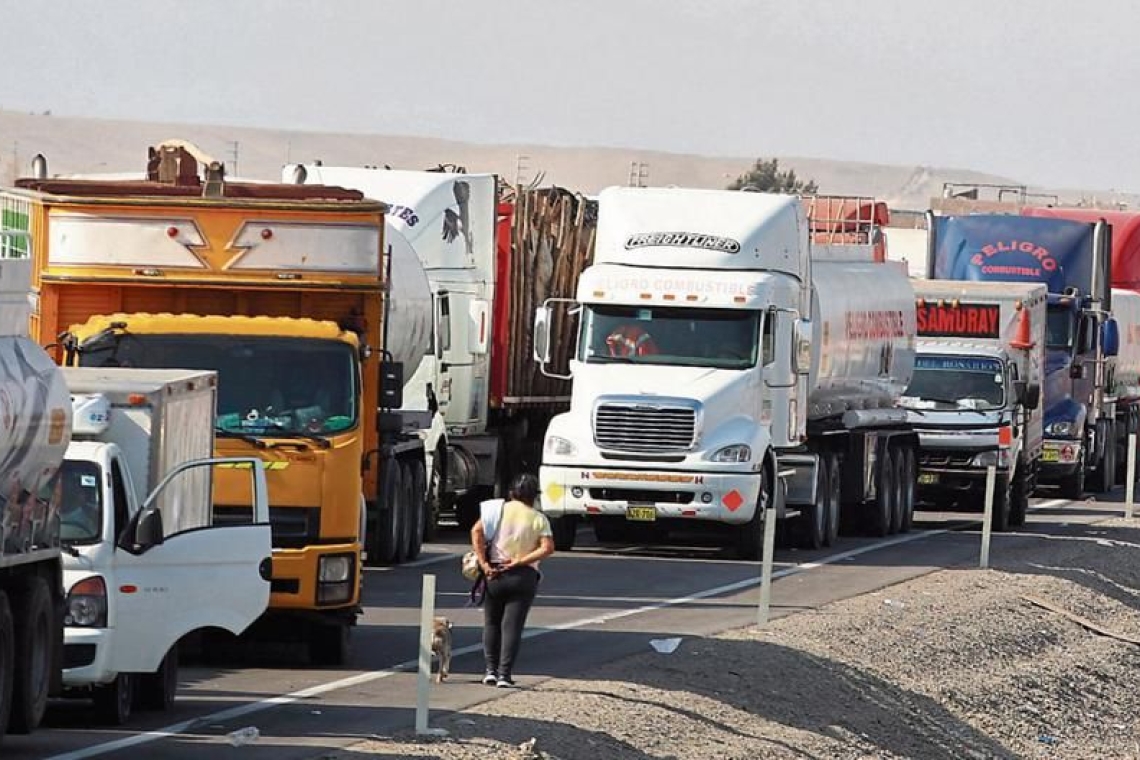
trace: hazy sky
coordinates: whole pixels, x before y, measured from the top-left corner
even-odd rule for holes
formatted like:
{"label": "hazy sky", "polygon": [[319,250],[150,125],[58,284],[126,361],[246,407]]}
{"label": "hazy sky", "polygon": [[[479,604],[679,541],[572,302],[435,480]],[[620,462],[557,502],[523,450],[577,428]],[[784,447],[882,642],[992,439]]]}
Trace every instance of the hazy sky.
{"label": "hazy sky", "polygon": [[1056,0],[855,0],[840,1],[691,0],[405,0],[181,0],[0,0],[5,27],[0,108],[71,115],[445,137],[472,141],[639,147],[718,155],[787,155],[974,168],[1041,184],[1140,191],[1140,2]]}

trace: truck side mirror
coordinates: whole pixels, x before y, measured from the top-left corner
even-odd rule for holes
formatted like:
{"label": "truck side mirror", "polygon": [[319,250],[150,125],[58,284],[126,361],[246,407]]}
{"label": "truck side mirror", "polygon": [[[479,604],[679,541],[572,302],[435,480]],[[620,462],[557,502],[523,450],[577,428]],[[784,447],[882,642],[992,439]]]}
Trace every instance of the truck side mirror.
{"label": "truck side mirror", "polygon": [[1017,403],[1022,406],[1026,406],[1027,390],[1027,382],[1023,380],[1014,380],[1012,383],[1012,389],[1014,397]]}
{"label": "truck side mirror", "polygon": [[154,546],[161,545],[164,541],[164,535],[162,515],[158,509],[150,508],[145,510],[140,514],[135,533],[135,544],[143,550]]}
{"label": "truck side mirror", "polygon": [[552,323],[552,311],[551,306],[545,305],[536,308],[533,325],[533,355],[534,361],[540,364],[548,364],[550,360],[551,347],[550,342],[550,327]]}
{"label": "truck side mirror", "polygon": [[1115,319],[1110,317],[1100,324],[1100,338],[1103,352],[1106,357],[1114,357],[1118,355],[1119,349],[1119,330],[1118,325]]}
{"label": "truck side mirror", "polygon": [[1026,409],[1033,410],[1037,409],[1040,403],[1041,389],[1040,385],[1036,383],[1031,383],[1026,385],[1025,395],[1023,403]]}
{"label": "truck side mirror", "polygon": [[400,409],[403,405],[404,369],[402,362],[382,361],[379,363],[380,375],[380,409]]}
{"label": "truck side mirror", "polygon": [[805,375],[810,373],[812,354],[812,323],[808,320],[796,320],[793,338],[795,342],[793,348],[792,360],[794,372],[800,375]]}

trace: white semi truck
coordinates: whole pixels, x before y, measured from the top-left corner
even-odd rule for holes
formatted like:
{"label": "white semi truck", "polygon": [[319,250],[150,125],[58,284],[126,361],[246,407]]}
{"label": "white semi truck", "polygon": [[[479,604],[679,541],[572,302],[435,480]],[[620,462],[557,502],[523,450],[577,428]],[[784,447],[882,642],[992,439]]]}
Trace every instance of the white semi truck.
{"label": "white semi truck", "polygon": [[918,486],[920,499],[945,507],[982,508],[988,466],[997,470],[991,524],[996,531],[1023,524],[1036,482],[1043,449],[1043,413],[1040,400],[1045,363],[1047,289],[1043,284],[929,280],[915,280],[916,316],[919,337],[914,378],[902,402],[909,411],[920,440]]}
{"label": "white semi truck", "polygon": [[[569,369],[574,378],[570,411],[553,419],[546,436],[541,473],[544,511],[552,518],[556,544],[565,551],[574,545],[578,520],[587,518],[603,541],[641,523],[655,525],[658,532],[699,524],[724,526],[740,556],[754,560],[761,554],[763,510],[772,503],[778,518],[791,518],[800,543],[813,548],[833,543],[842,522],[882,535],[909,528],[914,506],[917,438],[897,401],[911,381],[916,340],[913,290],[902,265],[884,262],[875,218],[827,220],[824,201],[746,192],[669,189],[610,188],[601,193],[594,264],[580,276],[574,309],[582,320],[577,350]],[[534,323],[536,358],[551,373],[549,330],[558,304],[552,301],[537,311]],[[835,236],[818,234],[824,229],[845,231]]]}
{"label": "white semi truck", "polygon": [[[184,633],[210,625],[239,632],[266,609],[269,591],[267,576],[270,540],[263,464],[251,459],[181,461],[175,441],[194,435],[178,427],[211,430],[213,414],[201,406],[143,431],[138,415],[113,410],[106,394],[116,389],[133,396],[132,406],[153,404],[154,398],[138,386],[145,372],[132,369],[63,371],[28,337],[31,264],[24,240],[10,234],[0,246],[0,664],[0,732],[29,733],[41,722],[49,695],[79,689],[94,695],[109,717],[121,722],[136,701],[130,685],[137,676],[142,706],[167,707],[177,683],[175,646]],[[209,526],[209,467],[238,466],[250,469],[250,523],[230,532]],[[143,474],[136,483],[155,488],[149,497],[132,487],[132,467]],[[83,409],[73,433],[73,402]],[[96,395],[93,386],[78,378],[101,377]],[[80,441],[89,432],[101,442]]]}

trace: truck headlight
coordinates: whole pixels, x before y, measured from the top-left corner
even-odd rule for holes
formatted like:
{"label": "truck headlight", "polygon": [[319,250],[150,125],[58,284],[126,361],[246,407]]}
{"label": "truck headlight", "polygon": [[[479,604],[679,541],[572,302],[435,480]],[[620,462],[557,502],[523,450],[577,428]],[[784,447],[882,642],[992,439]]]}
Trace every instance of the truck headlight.
{"label": "truck headlight", "polygon": [[709,457],[710,461],[726,463],[745,463],[750,461],[752,453],[749,445],[745,444],[735,444],[723,447],[717,450]]}
{"label": "truck headlight", "polygon": [[573,441],[559,436],[551,435],[546,438],[544,448],[546,453],[557,456],[570,456],[577,454],[577,448]]}
{"label": "truck headlight", "polygon": [[352,557],[332,555],[319,557],[319,582],[324,583],[341,583],[346,581],[351,577]]}
{"label": "truck headlight", "polygon": [[66,626],[98,628],[107,628],[107,601],[106,586],[102,577],[94,576],[76,583],[68,592],[64,622]]}
{"label": "truck headlight", "polygon": [[1045,427],[1045,434],[1056,436],[1070,436],[1075,435],[1077,431],[1075,422],[1071,421],[1055,421]]}
{"label": "truck headlight", "polygon": [[971,462],[971,466],[985,468],[991,466],[998,468],[1004,468],[1008,467],[1009,461],[1009,451],[1004,449],[999,450],[983,452],[974,456]]}

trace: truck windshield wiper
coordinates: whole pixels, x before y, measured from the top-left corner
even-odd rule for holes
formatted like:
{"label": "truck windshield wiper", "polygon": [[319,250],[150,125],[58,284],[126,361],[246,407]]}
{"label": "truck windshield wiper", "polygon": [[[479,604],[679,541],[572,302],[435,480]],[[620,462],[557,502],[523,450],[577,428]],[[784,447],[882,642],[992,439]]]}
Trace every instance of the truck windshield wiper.
{"label": "truck windshield wiper", "polygon": [[258,437],[248,434],[219,427],[215,427],[214,430],[216,436],[227,438],[234,438],[242,440],[258,448],[267,448],[267,444]]}
{"label": "truck windshield wiper", "polygon": [[321,448],[326,449],[331,447],[331,442],[325,437],[317,434],[299,431],[287,427],[278,423],[270,421],[270,426],[277,432],[280,437],[297,437],[315,442],[319,444]]}

